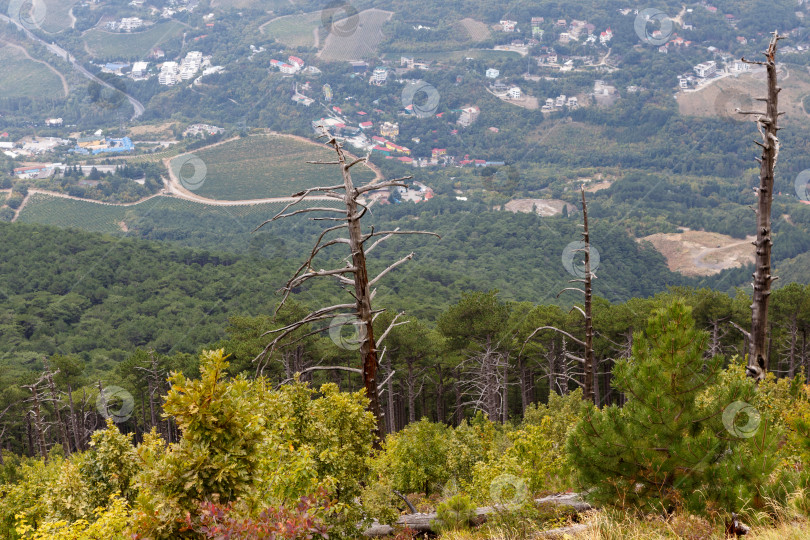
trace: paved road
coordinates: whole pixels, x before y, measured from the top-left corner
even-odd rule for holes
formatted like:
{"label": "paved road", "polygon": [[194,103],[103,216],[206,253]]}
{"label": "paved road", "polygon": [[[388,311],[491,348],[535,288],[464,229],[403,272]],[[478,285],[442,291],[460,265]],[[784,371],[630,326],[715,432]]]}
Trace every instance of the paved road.
{"label": "paved road", "polygon": [[[59,56],[64,60],[69,52],[54,43],[48,43],[34,34],[17,21],[3,14],[0,14],[0,19],[13,24],[23,31],[28,38],[45,46],[48,51],[55,55]],[[95,81],[103,86],[116,91],[121,91],[99,78],[84,68],[81,64],[76,61],[75,57],[72,54],[70,62],[76,70],[89,79]],[[145,109],[142,103],[130,95],[123,92],[122,93],[132,105],[134,109],[134,113],[131,119],[131,121],[142,115]]]}

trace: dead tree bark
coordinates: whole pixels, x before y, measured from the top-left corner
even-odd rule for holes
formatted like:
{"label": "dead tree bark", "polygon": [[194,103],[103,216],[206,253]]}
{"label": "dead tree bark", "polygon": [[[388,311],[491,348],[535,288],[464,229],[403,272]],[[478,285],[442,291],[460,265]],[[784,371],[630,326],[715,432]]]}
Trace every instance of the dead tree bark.
{"label": "dead tree bark", "polygon": [[782,113],[778,113],[778,95],[781,89],[777,85],[777,73],[775,57],[778,41],[784,38],[775,31],[765,54],[766,62],[743,60],[743,62],[765,66],[767,73],[767,84],[768,94],[766,98],[756,98],[766,104],[766,112],[746,111],[738,111],[742,114],[755,115],[762,142],[755,141],[762,149],[761,158],[756,159],[760,164],[760,184],[757,189],[758,201],[756,212],[757,218],[757,239],[755,243],[755,268],[753,286],[752,321],[749,355],[747,366],[747,374],[759,382],[764,379],[769,367],[768,340],[768,309],[772,283],[776,278],[771,275],[771,250],[772,246],[771,225],[771,207],[773,198],[774,172],[779,153],[778,118]]}
{"label": "dead tree bark", "polygon": [[44,436],[44,430],[42,424],[40,401],[37,386],[43,382],[44,378],[43,375],[36,383],[22,387],[29,390],[32,394],[34,421],[34,434],[40,454],[45,462],[47,462],[47,448]]}
{"label": "dead tree bark", "polygon": [[[275,338],[257,357],[257,374],[261,372],[268,355],[288,336],[297,330],[316,322],[335,319],[339,315],[352,315],[358,329],[363,382],[369,402],[369,409],[376,419],[375,436],[375,446],[379,446],[382,439],[383,421],[377,380],[378,360],[372,320],[377,313],[372,308],[372,301],[376,290],[371,289],[391,270],[413,258],[413,252],[389,266],[372,279],[368,276],[366,264],[366,254],[379,244],[395,235],[408,234],[427,234],[438,236],[434,233],[419,231],[373,231],[362,233],[361,220],[369,208],[357,200],[361,195],[370,191],[384,188],[407,187],[403,182],[408,177],[355,187],[350,172],[351,167],[366,162],[367,158],[360,158],[349,162],[341,144],[322,127],[329,144],[336,151],[337,159],[332,162],[308,162],[323,165],[337,165],[341,171],[343,184],[310,188],[291,196],[296,198],[271,219],[264,222],[257,229],[272,221],[311,212],[339,214],[341,217],[319,217],[313,219],[341,222],[322,232],[308,257],[283,288],[283,297],[276,311],[282,307],[293,290],[312,278],[325,276],[335,278],[343,285],[352,287],[354,302],[330,306],[313,311],[297,322],[264,334],[277,334]],[[326,247],[343,244],[350,249],[350,262],[345,267],[328,270],[315,270],[312,265],[317,254]],[[310,193],[318,193],[342,202],[346,208],[322,207],[310,207],[287,212],[292,207],[305,200]],[[344,230],[348,236],[323,241],[327,233]],[[338,324],[330,323],[329,328],[338,328],[345,325],[345,321]],[[322,332],[323,327],[306,333],[306,336]],[[373,238],[377,238],[367,249],[365,243]],[[285,345],[290,345],[303,338],[299,338]]]}
{"label": "dead tree bark", "polygon": [[62,421],[56,389],[53,379],[55,373],[51,373],[47,359],[44,359],[44,363],[48,385],[53,405],[57,423],[58,423],[61,441],[64,453],[67,458],[71,454],[66,425]]}
{"label": "dead tree bark", "polygon": [[581,194],[583,210],[583,247],[574,251],[584,253],[584,276],[580,279],[569,280],[569,283],[583,283],[583,289],[572,287],[565,287],[557,296],[568,290],[583,293],[585,298],[584,310],[576,306],[572,307],[583,315],[585,324],[585,339],[581,340],[566,332],[555,327],[546,326],[535,329],[524,342],[523,347],[541,330],[550,329],[562,334],[575,342],[584,348],[584,354],[581,358],[565,352],[564,356],[583,365],[582,385],[583,389],[583,398],[598,405],[594,385],[596,367],[593,340],[594,335],[592,313],[592,279],[596,277],[591,268],[589,227],[588,222],[584,185],[581,188]]}

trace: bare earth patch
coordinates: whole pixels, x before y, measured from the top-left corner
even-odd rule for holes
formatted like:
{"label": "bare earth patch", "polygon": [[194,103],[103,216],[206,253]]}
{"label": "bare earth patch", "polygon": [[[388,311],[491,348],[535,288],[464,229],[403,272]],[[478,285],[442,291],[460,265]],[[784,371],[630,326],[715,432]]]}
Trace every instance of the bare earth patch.
{"label": "bare earth patch", "polygon": [[[561,200],[553,199],[515,199],[508,202],[504,205],[504,209],[515,213],[519,212],[526,213],[531,213],[534,209],[538,215],[547,217],[562,213],[562,208],[568,204]],[[573,206],[569,205],[569,211],[575,210]]]}
{"label": "bare earth patch", "polygon": [[[748,110],[760,110],[759,103],[752,99],[764,94],[766,86],[764,69],[735,76],[726,76],[695,91],[686,92],[682,91],[677,94],[679,112],[684,115],[725,117],[737,121],[752,121],[750,117],[744,117],[735,113],[734,109],[738,107]],[[782,89],[780,96],[780,109],[785,111],[784,122],[788,124],[792,122],[806,122],[809,115],[803,109],[802,100],[810,91],[810,74],[797,68],[780,65],[778,70],[779,84]]]}
{"label": "bare earth patch", "polygon": [[167,123],[155,124],[149,124],[134,126],[129,129],[130,135],[137,137],[147,136],[164,137],[168,136],[172,138],[174,137],[172,129],[175,124],[174,122],[165,122]]}
{"label": "bare earth patch", "polygon": [[649,241],[666,258],[669,269],[687,276],[705,276],[717,274],[726,269],[740,267],[754,262],[754,254],[751,242],[755,240],[755,236],[749,236],[744,240],[717,233],[701,231],[694,231],[686,229],[683,233],[657,233],[640,239],[637,241]]}
{"label": "bare earth patch", "polygon": [[335,32],[330,33],[325,40],[323,49],[317,54],[321,59],[329,61],[359,60],[376,56],[378,46],[385,38],[382,29],[383,25],[393,16],[393,12],[386,11],[374,8],[360,12],[357,27],[350,36],[342,36]]}

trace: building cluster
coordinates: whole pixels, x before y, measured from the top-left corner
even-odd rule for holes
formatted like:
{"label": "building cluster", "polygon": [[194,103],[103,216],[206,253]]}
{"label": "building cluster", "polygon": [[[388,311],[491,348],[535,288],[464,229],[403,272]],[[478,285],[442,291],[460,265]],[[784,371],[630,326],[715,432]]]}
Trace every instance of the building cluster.
{"label": "building cluster", "polygon": [[117,138],[110,138],[99,135],[95,135],[87,137],[79,137],[77,140],[77,145],[70,151],[85,155],[95,155],[103,153],[120,153],[130,151],[134,149],[134,145],[129,137]]}
{"label": "building cluster", "polygon": [[468,127],[474,123],[478,118],[480,114],[480,109],[476,106],[469,106],[471,107],[462,108],[458,119],[457,123],[463,127]]}
{"label": "building cluster", "polygon": [[544,104],[541,108],[541,112],[550,112],[562,109],[566,107],[570,110],[578,108],[579,105],[577,97],[573,96],[568,97],[565,95],[560,95],[555,98],[547,98]]}
{"label": "building cluster", "polygon": [[161,66],[158,78],[159,84],[171,86],[176,84],[182,80],[187,80],[193,78],[200,69],[202,67],[210,64],[210,56],[203,56],[201,52],[197,51],[189,51],[181,63],[172,61],[164,62]]}
{"label": "building cluster", "polygon": [[105,26],[109,31],[131,32],[144,26],[144,22],[141,18],[135,17],[130,17],[126,18],[123,18],[119,21],[108,21]]}
{"label": "building cluster", "polygon": [[[13,159],[23,156],[35,156],[51,152],[59,146],[68,145],[71,141],[56,137],[41,137],[27,136],[16,142],[4,141],[0,142],[0,150],[5,155]],[[62,119],[52,119],[56,121]]]}
{"label": "building cluster", "polygon": [[274,59],[270,59],[270,64],[284,74],[293,74],[297,73],[303,69],[305,64],[303,60],[294,56],[289,56],[288,62],[284,62]]}
{"label": "building cluster", "polygon": [[183,137],[195,137],[201,135],[208,135],[209,136],[224,133],[224,128],[212,125],[200,123],[189,125],[182,133]]}

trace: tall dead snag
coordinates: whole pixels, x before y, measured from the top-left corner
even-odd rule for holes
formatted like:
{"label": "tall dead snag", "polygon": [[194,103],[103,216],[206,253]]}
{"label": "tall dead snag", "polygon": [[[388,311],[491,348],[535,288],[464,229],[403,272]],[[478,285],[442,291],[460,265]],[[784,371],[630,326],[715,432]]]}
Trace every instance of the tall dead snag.
{"label": "tall dead snag", "polygon": [[[353,296],[354,302],[335,305],[315,310],[296,322],[264,334],[278,334],[257,357],[259,373],[268,354],[288,336],[297,330],[319,321],[332,320],[326,329],[339,328],[347,324],[347,316],[357,328],[364,386],[369,402],[369,409],[376,418],[375,437],[377,446],[381,440],[383,421],[377,379],[379,363],[377,347],[387,333],[397,323],[393,322],[378,341],[374,341],[373,320],[382,310],[373,310],[372,303],[376,290],[372,288],[388,273],[414,256],[412,252],[383,270],[375,278],[369,278],[366,263],[366,255],[382,242],[396,235],[411,234],[439,235],[430,232],[393,230],[362,232],[361,221],[369,207],[358,201],[361,195],[373,190],[385,188],[408,187],[403,181],[411,176],[357,187],[353,184],[350,169],[356,165],[367,162],[367,157],[348,162],[342,146],[327,130],[321,127],[324,136],[336,152],[337,160],[330,162],[307,162],[311,164],[338,166],[342,174],[343,184],[310,188],[292,195],[295,200],[286,205],[277,215],[261,224],[257,229],[268,223],[279,219],[312,212],[338,214],[339,216],[310,218],[319,221],[335,221],[340,223],[327,228],[320,235],[308,257],[283,288],[283,297],[276,311],[282,307],[293,290],[313,278],[326,276],[337,279],[342,286],[353,288],[348,292]],[[315,270],[313,266],[316,255],[326,247],[342,244],[348,246],[350,253],[345,267],[328,270]],[[327,206],[303,208],[287,212],[290,208],[302,202],[307,202],[307,196],[314,193],[333,198],[344,203],[345,208],[332,208]],[[325,328],[317,328],[284,345],[290,345],[310,335],[322,332]],[[327,234],[345,230],[346,236],[327,239]],[[366,249],[365,243],[373,239],[377,239]],[[321,369],[334,369],[324,365]]]}
{"label": "tall dead snag", "polygon": [[593,340],[594,335],[592,313],[592,279],[596,277],[591,267],[590,238],[584,185],[581,185],[581,192],[583,219],[582,248],[573,249],[573,253],[580,252],[584,254],[584,271],[582,277],[578,279],[569,280],[569,283],[582,283],[584,288],[570,287],[564,288],[557,296],[568,290],[583,293],[585,298],[584,310],[576,306],[572,307],[583,315],[585,322],[585,341],[581,340],[566,332],[555,327],[546,326],[535,329],[524,342],[523,347],[539,332],[543,330],[553,330],[572,340],[584,348],[584,357],[579,357],[566,352],[565,357],[580,363],[583,367],[583,399],[588,400],[596,404],[595,382],[595,358]]}
{"label": "tall dead snag", "polygon": [[768,94],[766,98],[756,98],[766,104],[766,112],[748,111],[738,111],[742,114],[756,115],[757,126],[762,138],[762,142],[754,141],[762,150],[762,156],[756,160],[760,163],[760,186],[756,189],[758,200],[756,212],[757,218],[757,239],[755,243],[755,268],[753,286],[752,321],[747,369],[748,375],[759,381],[763,380],[767,374],[769,361],[768,340],[768,308],[772,283],[776,278],[771,275],[771,249],[773,244],[771,234],[771,208],[773,197],[774,171],[779,151],[777,119],[782,113],[778,113],[778,95],[781,89],[777,85],[777,71],[775,58],[778,41],[784,38],[775,31],[765,54],[766,61],[749,61],[742,57],[742,62],[766,66]]}

